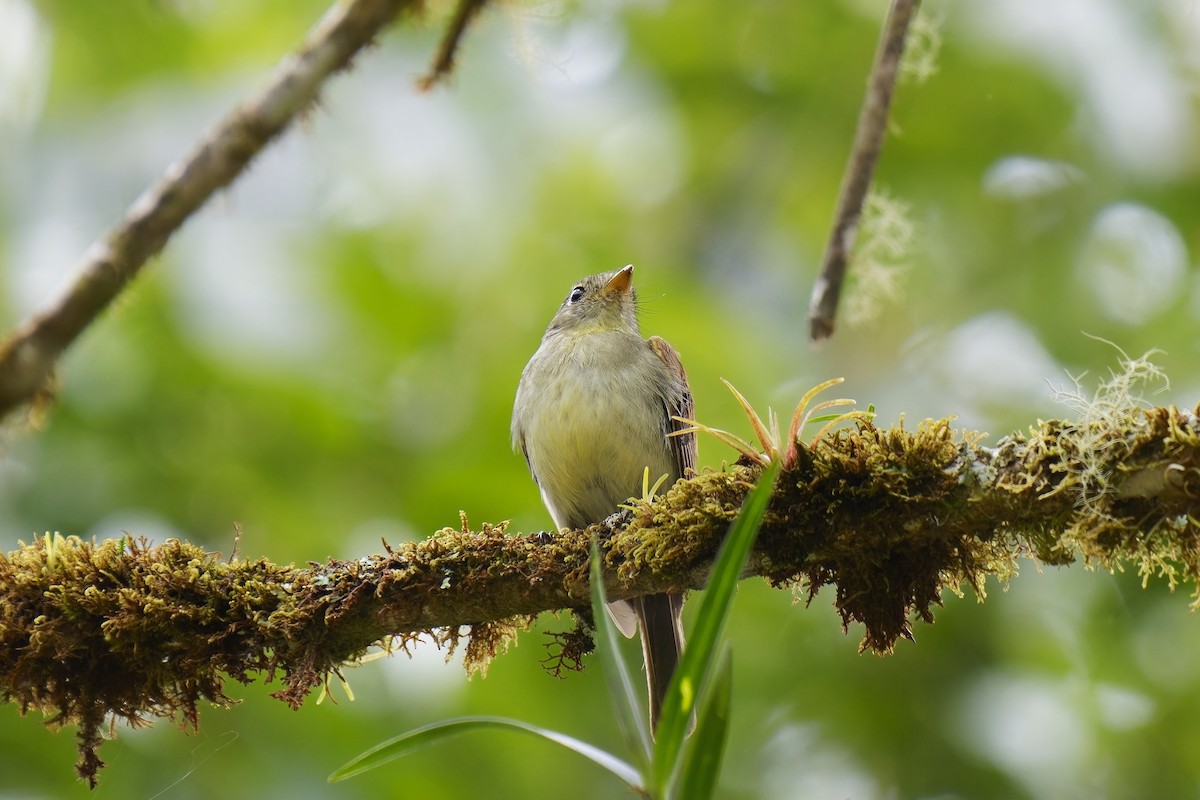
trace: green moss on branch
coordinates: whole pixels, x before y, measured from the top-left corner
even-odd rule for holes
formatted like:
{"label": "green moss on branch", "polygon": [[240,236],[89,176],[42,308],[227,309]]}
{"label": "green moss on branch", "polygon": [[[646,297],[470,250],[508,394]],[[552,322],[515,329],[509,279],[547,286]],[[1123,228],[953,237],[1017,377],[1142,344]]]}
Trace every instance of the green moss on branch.
{"label": "green moss on branch", "polygon": [[[586,608],[589,540],[597,534],[606,557],[608,590],[613,598],[701,587],[726,529],[757,476],[757,467],[736,466],[682,480],[656,501],[634,503],[632,512],[586,530],[511,536],[503,524],[450,528],[375,556],[297,568],[260,561],[231,563],[184,542],[107,541],[96,543],[49,535],[0,557],[0,698],[47,715],[53,725],[79,725],[80,773],[92,779],[102,764],[96,753],[106,721],[115,717],[136,724],[158,715],[194,728],[201,701],[225,706],[224,680],[247,682],[258,673],[281,682],[276,695],[296,708],[314,687],[377,643],[400,648],[423,636],[453,647],[466,636],[468,669],[480,669],[541,611]],[[780,480],[747,572],[811,595],[831,584],[843,623],[864,625],[862,647],[885,652],[910,633],[913,618],[930,622],[944,590],[969,586],[982,598],[986,576],[1010,577],[1024,554],[1057,564],[1079,559],[1109,569],[1131,560],[1144,575],[1195,583],[1200,575],[1200,466],[1200,424],[1191,412],[1161,408],[1072,423],[1052,421],[984,448],[979,434],[954,432],[948,420],[883,430],[863,421],[804,449]],[[587,647],[572,639],[570,661]]]}

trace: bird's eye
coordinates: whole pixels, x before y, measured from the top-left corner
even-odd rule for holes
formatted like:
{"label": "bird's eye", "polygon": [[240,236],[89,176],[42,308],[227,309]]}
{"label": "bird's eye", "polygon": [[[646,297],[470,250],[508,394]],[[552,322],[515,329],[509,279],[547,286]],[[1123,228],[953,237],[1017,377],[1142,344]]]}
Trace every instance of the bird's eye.
{"label": "bird's eye", "polygon": [[582,299],[585,293],[585,288],[581,285],[573,288],[569,295],[567,300],[568,304],[573,304]]}

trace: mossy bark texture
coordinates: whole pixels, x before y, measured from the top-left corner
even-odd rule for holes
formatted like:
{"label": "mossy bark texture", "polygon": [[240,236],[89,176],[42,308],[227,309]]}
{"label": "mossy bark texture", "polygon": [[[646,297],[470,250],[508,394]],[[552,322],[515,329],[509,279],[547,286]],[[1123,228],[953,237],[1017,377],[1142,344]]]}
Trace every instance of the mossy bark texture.
{"label": "mossy bark texture", "polygon": [[[91,542],[49,534],[0,558],[0,698],[79,728],[80,774],[93,781],[102,764],[96,750],[110,721],[168,717],[194,728],[200,702],[228,704],[222,685],[229,677],[246,683],[257,673],[279,682],[278,697],[297,707],[308,693],[376,643],[398,649],[421,637],[466,647],[468,669],[480,669],[540,612],[572,609],[587,621],[589,543],[597,536],[605,559],[610,598],[703,588],[708,567],[760,468],[739,464],[683,479],[664,495],[587,530],[511,535],[504,524],[449,528],[374,556],[295,567],[256,561],[231,561],[175,539],[154,546],[132,539]],[[1144,575],[1195,582],[1200,572],[1200,424],[1192,412],[1159,407],[1079,422],[1049,421],[985,448],[980,435],[954,430],[948,420],[884,429],[862,420],[794,453],[782,474],[747,572],[808,597],[831,585],[842,621],[864,625],[863,648],[884,652],[910,633],[913,619],[930,622],[946,588],[958,592],[965,583],[982,599],[987,575],[1008,579],[1023,555],[1058,564],[1079,559],[1105,569],[1132,561]],[[559,637],[558,666],[574,664],[587,648],[586,629]]]}

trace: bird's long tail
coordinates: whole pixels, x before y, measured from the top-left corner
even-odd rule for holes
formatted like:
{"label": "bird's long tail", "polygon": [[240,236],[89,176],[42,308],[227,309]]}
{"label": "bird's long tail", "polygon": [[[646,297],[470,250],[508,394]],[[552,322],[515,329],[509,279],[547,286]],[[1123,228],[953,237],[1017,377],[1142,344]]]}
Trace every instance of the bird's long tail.
{"label": "bird's long tail", "polygon": [[649,711],[652,730],[656,730],[666,692],[682,654],[684,642],[681,620],[683,595],[659,594],[641,597],[632,602],[638,618],[649,692]]}

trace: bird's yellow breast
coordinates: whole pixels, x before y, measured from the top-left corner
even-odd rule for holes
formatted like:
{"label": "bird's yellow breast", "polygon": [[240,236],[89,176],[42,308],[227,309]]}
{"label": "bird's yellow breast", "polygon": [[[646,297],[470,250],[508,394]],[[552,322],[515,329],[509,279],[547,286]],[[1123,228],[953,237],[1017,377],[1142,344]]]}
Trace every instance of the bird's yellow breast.
{"label": "bird's yellow breast", "polygon": [[665,473],[672,482],[678,477],[678,468],[666,435],[668,428],[664,398],[672,381],[663,364],[641,337],[617,330],[546,339],[523,375],[514,413],[513,435],[523,448],[547,506],[559,527],[579,527],[604,519],[630,496],[640,496],[643,471],[649,466],[652,482]]}

